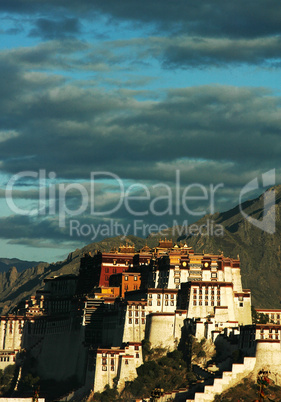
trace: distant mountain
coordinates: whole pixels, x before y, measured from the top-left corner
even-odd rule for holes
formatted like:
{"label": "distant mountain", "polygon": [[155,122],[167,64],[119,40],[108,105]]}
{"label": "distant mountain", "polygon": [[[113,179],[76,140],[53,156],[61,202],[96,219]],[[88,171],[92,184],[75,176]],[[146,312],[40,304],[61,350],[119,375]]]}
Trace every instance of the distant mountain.
{"label": "distant mountain", "polygon": [[[241,262],[241,268],[242,280],[244,288],[250,288],[252,292],[252,302],[255,307],[274,308],[281,308],[281,296],[280,292],[281,282],[281,185],[274,188],[276,195],[276,233],[272,235],[262,231],[253,225],[241,215],[239,206],[228,211],[205,216],[196,223],[198,226],[205,225],[222,225],[224,232],[223,237],[200,235],[180,234],[182,229],[169,228],[163,235],[150,235],[147,239],[131,236],[124,238],[118,237],[106,239],[99,242],[90,244],[69,254],[68,259],[53,264],[41,263],[34,267],[29,267],[22,272],[10,267],[8,271],[0,273],[0,310],[2,314],[11,310],[22,300],[35,293],[43,284],[44,279],[53,275],[67,274],[71,273],[78,274],[80,259],[84,253],[93,252],[97,250],[108,251],[113,248],[125,243],[135,244],[136,249],[140,249],[147,244],[150,247],[156,246],[160,238],[166,237],[175,241],[185,241],[194,248],[195,252],[218,253],[223,252],[225,256],[235,257],[239,255]],[[255,199],[245,202],[242,207],[246,213],[256,219],[262,219],[263,203],[263,195]]]}
{"label": "distant mountain", "polygon": [[19,273],[26,269],[34,267],[43,262],[41,261],[28,261],[22,260],[15,258],[0,258],[0,272],[4,272],[8,271],[11,267],[15,267]]}

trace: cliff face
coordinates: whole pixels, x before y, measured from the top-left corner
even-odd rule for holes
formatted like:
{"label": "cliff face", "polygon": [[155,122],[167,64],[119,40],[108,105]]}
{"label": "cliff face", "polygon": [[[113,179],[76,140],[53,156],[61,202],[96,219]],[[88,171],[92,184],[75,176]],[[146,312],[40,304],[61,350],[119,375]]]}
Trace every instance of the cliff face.
{"label": "cliff face", "polygon": [[[255,307],[274,308],[281,308],[280,288],[281,284],[281,185],[275,188],[276,194],[276,230],[275,234],[269,234],[261,230],[252,224],[242,216],[238,207],[228,211],[206,216],[197,222],[199,226],[213,221],[213,225],[222,225],[224,232],[223,236],[208,236],[204,234],[198,235],[178,236],[178,232],[170,228],[163,237],[171,238],[175,241],[179,240],[186,241],[188,245],[193,247],[195,251],[201,252],[216,253],[224,252],[224,255],[235,258],[239,255],[241,262],[241,271],[243,287],[252,289],[252,303]],[[48,276],[73,273],[78,275],[80,260],[85,252],[94,252],[95,250],[108,251],[112,248],[126,243],[135,244],[136,251],[146,245],[151,247],[156,246],[161,236],[155,235],[144,239],[133,236],[129,236],[124,239],[117,237],[90,244],[81,249],[75,249],[65,260],[53,264],[41,263],[33,267],[28,268],[21,272],[13,266],[6,272],[0,272],[0,313],[2,314],[13,309],[18,303],[36,292],[36,290],[43,286],[43,280]],[[254,218],[261,219],[263,208],[263,195],[255,200],[247,201],[243,206],[243,210]]]}

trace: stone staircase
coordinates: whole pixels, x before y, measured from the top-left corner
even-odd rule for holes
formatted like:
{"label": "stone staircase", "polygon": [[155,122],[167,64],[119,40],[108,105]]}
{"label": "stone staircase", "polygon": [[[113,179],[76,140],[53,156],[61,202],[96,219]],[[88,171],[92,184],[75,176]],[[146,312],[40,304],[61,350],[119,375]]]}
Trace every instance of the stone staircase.
{"label": "stone staircase", "polygon": [[207,379],[204,384],[199,384],[195,389],[191,389],[186,402],[198,402],[213,401],[216,394],[220,394],[226,390],[238,384],[241,380],[247,376],[253,371],[256,361],[256,357],[244,357],[243,364],[233,363],[231,371],[225,371],[221,373],[221,378],[217,377],[213,379]]}

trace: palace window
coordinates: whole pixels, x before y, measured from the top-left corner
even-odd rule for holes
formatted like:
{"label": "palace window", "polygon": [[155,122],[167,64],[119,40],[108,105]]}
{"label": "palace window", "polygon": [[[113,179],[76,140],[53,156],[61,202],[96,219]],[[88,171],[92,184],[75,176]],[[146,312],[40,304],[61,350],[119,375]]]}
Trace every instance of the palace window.
{"label": "palace window", "polygon": [[169,295],[167,293],[165,296],[165,299],[168,299],[169,297]]}
{"label": "palace window", "polygon": [[205,306],[208,306],[208,301],[205,301]]}
{"label": "palace window", "polygon": [[107,371],[107,366],[102,366],[102,370],[105,371]]}
{"label": "palace window", "polygon": [[128,359],[125,359],[125,364],[128,365]]}
{"label": "palace window", "polygon": [[125,278],[125,281],[128,281],[128,276],[125,276],[124,280]]}
{"label": "palace window", "polygon": [[148,297],[151,298],[152,298],[152,294],[149,294]]}
{"label": "palace window", "polygon": [[134,349],[137,350],[139,350],[139,346],[137,345],[135,345]]}
{"label": "palace window", "polygon": [[243,307],[243,302],[240,302],[239,305],[239,307]]}
{"label": "palace window", "polygon": [[152,301],[149,301],[148,304],[150,306],[152,306]]}
{"label": "palace window", "polygon": [[113,263],[113,265],[116,265],[117,264],[117,260],[114,260]]}
{"label": "palace window", "polygon": [[129,318],[129,324],[132,324],[132,320],[133,319]]}
{"label": "palace window", "polygon": [[174,306],[174,301],[171,301],[170,304],[172,306]]}
{"label": "palace window", "polygon": [[132,315],[132,311],[129,311],[129,317],[133,316]]}
{"label": "palace window", "polygon": [[196,300],[194,300],[193,303],[194,306],[198,305],[196,304]]}
{"label": "palace window", "polygon": [[108,273],[109,272],[109,268],[105,268],[105,272]]}
{"label": "palace window", "polygon": [[165,301],[165,306],[168,306],[168,301]]}
{"label": "palace window", "polygon": [[157,301],[157,306],[160,306],[160,301]]}
{"label": "palace window", "polygon": [[138,317],[138,311],[135,311],[135,316]]}
{"label": "palace window", "polygon": [[114,366],[111,366],[111,371],[114,371]]}
{"label": "palace window", "polygon": [[139,321],[136,317],[135,322],[136,325],[137,323],[138,325]]}
{"label": "palace window", "polygon": [[199,306],[202,306],[202,301],[199,301]]}
{"label": "palace window", "polygon": [[136,276],[134,276],[134,281],[137,281],[138,277]]}
{"label": "palace window", "polygon": [[142,319],[142,324],[145,324],[145,319]]}
{"label": "palace window", "polygon": [[212,301],[211,304],[211,306],[214,306],[214,301]]}
{"label": "palace window", "polygon": [[136,358],[139,358],[139,353],[136,353]]}
{"label": "palace window", "polygon": [[106,362],[106,358],[103,358],[102,360],[102,364],[106,364],[107,360]]}
{"label": "palace window", "polygon": [[157,299],[160,299],[161,297],[161,295],[159,294],[157,294]]}

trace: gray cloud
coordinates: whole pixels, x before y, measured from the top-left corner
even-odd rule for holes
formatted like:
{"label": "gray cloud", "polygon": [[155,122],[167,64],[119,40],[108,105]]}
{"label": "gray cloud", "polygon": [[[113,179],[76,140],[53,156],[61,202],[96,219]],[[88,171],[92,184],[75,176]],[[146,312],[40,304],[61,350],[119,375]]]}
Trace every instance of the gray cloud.
{"label": "gray cloud", "polygon": [[73,0],[67,0],[61,1],[59,7],[55,0],[51,0],[45,4],[37,0],[27,2],[23,0],[2,0],[0,6],[0,10],[17,14],[32,13],[36,14],[39,12],[45,15],[54,16],[61,16],[68,13],[91,19],[98,18],[98,12],[111,18],[123,21],[131,21],[157,25],[158,29],[180,31],[184,31],[194,35],[207,35],[225,37],[254,37],[280,34],[281,22],[281,5],[274,0],[247,2],[240,0],[233,2],[228,2],[221,0],[203,2],[179,0],[175,3],[165,0],[160,3],[156,0],[143,3],[135,0],[125,0],[120,3],[113,0],[95,0],[91,2],[87,0],[82,0],[78,3]]}
{"label": "gray cloud", "polygon": [[69,18],[67,17],[62,19],[57,20],[53,20],[45,18],[40,18],[36,21],[35,26],[30,32],[30,36],[35,36],[35,37],[39,36],[45,39],[55,39],[68,37],[80,33],[80,24],[78,18]]}
{"label": "gray cloud", "polygon": [[265,3],[261,0],[246,3],[241,0],[230,3],[223,0],[209,1],[202,3],[195,0],[187,2],[184,0],[180,0],[175,3],[165,0],[161,2],[161,6],[158,1],[151,1],[144,4],[135,0],[133,1],[128,0],[118,4],[113,0],[106,2],[99,0],[95,0],[95,6],[102,12],[124,20],[129,20],[140,21],[150,23],[158,23],[158,27],[166,28],[188,32],[192,34],[238,37],[253,37],[279,34],[281,29],[280,17],[281,15],[281,6],[275,0],[270,0]]}
{"label": "gray cloud", "polygon": [[[0,153],[3,170],[9,173],[30,169],[37,170],[43,168],[50,171],[55,169],[59,176],[71,178],[88,178],[91,170],[111,170],[125,177],[134,178],[146,172],[143,163],[152,171],[160,175],[155,167],[160,163],[178,163],[182,158],[215,161],[228,161],[255,169],[279,162],[280,148],[280,99],[264,88],[239,88],[224,86],[212,86],[192,87],[167,91],[165,98],[158,100],[137,100],[133,92],[115,91],[107,92],[94,88],[83,88],[66,82],[60,77],[45,76],[38,73],[25,73],[11,64],[12,68],[6,68],[2,65],[3,74],[0,79],[3,83],[0,89],[0,106],[3,113],[0,120],[3,130],[11,130],[17,134],[2,138]],[[7,77],[12,84],[10,90],[5,84]]]}

